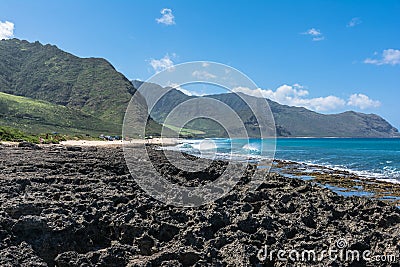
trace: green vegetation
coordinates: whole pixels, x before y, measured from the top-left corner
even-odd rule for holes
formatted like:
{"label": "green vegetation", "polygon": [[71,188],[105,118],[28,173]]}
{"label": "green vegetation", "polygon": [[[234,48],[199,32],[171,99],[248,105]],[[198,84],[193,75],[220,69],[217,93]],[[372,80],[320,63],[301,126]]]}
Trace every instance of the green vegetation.
{"label": "green vegetation", "polygon": [[[192,133],[192,137],[204,137],[213,138],[222,137],[227,138],[228,136],[227,132],[225,130],[220,124],[213,120],[206,118],[197,118],[187,123],[186,126],[187,128],[192,129],[193,135]],[[193,130],[196,129],[198,130]]]}
{"label": "green vegetation", "polygon": [[0,141],[7,141],[16,142],[25,141],[32,142],[36,143],[39,142],[39,138],[37,136],[29,135],[19,130],[9,127],[4,126],[0,126]]}
{"label": "green vegetation", "polygon": [[72,139],[76,138],[74,135],[74,137],[57,133],[47,133],[36,135],[34,135],[28,134],[20,130],[13,128],[5,126],[0,126],[0,142],[2,141],[19,142],[25,141],[35,143],[52,144],[50,143],[56,144],[60,142],[60,141],[64,141],[68,139]]}
{"label": "green vegetation", "polygon": [[205,132],[203,131],[187,128],[181,128],[171,125],[164,124],[164,126],[174,131],[179,133],[180,136],[185,137],[189,137],[200,136],[205,134]]}
{"label": "green vegetation", "polygon": [[104,121],[100,119],[73,108],[63,106],[50,103],[45,101],[32,99],[24,97],[11,95],[10,94],[0,93],[0,125],[4,125],[23,130],[32,134],[48,133],[55,132],[72,135],[77,134],[96,136],[102,133],[120,135],[120,125],[115,123]]}

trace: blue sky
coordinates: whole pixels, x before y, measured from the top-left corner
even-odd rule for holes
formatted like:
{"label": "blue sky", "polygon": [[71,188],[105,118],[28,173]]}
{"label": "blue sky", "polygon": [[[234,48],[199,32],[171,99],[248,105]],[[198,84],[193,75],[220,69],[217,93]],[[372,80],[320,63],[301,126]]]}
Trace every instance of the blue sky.
{"label": "blue sky", "polygon": [[107,59],[121,72],[129,78],[145,80],[167,65],[198,60],[224,63],[240,70],[254,80],[264,95],[284,104],[303,106],[325,113],[332,113],[350,110],[379,114],[400,129],[399,103],[400,84],[400,1],[192,1],[36,1],[0,0],[0,38],[14,37],[54,44],[62,49],[82,57],[102,57]]}

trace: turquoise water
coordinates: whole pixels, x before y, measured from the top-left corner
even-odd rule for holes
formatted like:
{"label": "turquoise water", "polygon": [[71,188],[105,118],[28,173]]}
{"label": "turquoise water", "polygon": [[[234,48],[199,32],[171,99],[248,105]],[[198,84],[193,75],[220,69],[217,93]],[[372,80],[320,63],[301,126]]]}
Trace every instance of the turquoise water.
{"label": "turquoise water", "polygon": [[[400,182],[400,139],[373,139],[351,138],[282,138],[276,140],[276,144],[275,159],[287,160],[318,165],[339,169],[347,170],[366,177],[373,177],[383,179],[389,179],[396,182]],[[212,154],[206,151],[212,150],[216,151],[217,158],[228,159],[243,159],[249,156],[255,159],[265,157],[270,157],[272,154],[273,141],[269,140],[251,139],[249,141],[242,139],[210,139],[205,142],[202,140],[195,140],[185,141],[176,148],[182,151],[197,155],[207,156]]]}

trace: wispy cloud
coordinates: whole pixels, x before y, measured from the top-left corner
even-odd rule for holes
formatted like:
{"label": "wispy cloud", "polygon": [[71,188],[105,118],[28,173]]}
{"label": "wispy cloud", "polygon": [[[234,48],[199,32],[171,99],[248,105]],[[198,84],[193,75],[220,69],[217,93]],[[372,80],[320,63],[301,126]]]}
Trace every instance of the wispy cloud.
{"label": "wispy cloud", "polygon": [[167,85],[175,89],[180,91],[189,96],[202,96],[205,95],[192,90],[188,90],[183,88],[178,84],[174,83],[169,83],[169,85]]}
{"label": "wispy cloud", "polygon": [[380,102],[369,98],[369,97],[363,94],[353,94],[346,100],[336,96],[331,95],[323,97],[309,98],[309,91],[304,89],[304,87],[298,84],[290,85],[285,84],[279,87],[275,90],[257,88],[252,90],[246,87],[237,87],[232,90],[235,92],[240,92],[248,95],[267,98],[282,104],[292,106],[304,107],[314,111],[323,112],[337,111],[347,106],[351,106],[363,109],[380,107]]}
{"label": "wispy cloud", "polygon": [[170,25],[174,25],[175,23],[175,18],[173,14],[171,9],[167,8],[163,8],[160,12],[162,14],[161,18],[157,18],[156,20],[158,24],[159,23],[164,24],[169,26]]}
{"label": "wispy cloud", "polygon": [[321,37],[313,37],[312,40],[315,41],[321,41],[325,39],[325,37],[323,36],[319,36]]}
{"label": "wispy cloud", "polygon": [[380,101],[370,99],[369,97],[363,94],[352,94],[349,98],[347,105],[357,107],[361,109],[376,108],[380,106],[381,105]]}
{"label": "wispy cloud", "polygon": [[192,76],[199,79],[203,80],[204,79],[213,79],[217,77],[215,75],[210,73],[206,71],[196,70],[197,71],[193,71]]}
{"label": "wispy cloud", "polygon": [[392,49],[385,49],[387,50],[383,50],[381,58],[377,58],[373,59],[369,58],[365,59],[364,62],[365,64],[384,65],[396,65],[400,64],[400,50]]}
{"label": "wispy cloud", "polygon": [[173,66],[174,64],[174,63],[168,53],[163,58],[159,59],[151,59],[149,63],[156,73],[160,72]]}
{"label": "wispy cloud", "polygon": [[349,27],[354,27],[362,23],[361,19],[357,17],[355,17],[351,19],[346,26]]}
{"label": "wispy cloud", "polygon": [[310,29],[305,32],[304,32],[300,34],[312,36],[312,40],[315,41],[321,41],[325,39],[325,38],[320,30],[313,28]]}
{"label": "wispy cloud", "polygon": [[14,23],[8,21],[2,22],[0,20],[0,40],[12,38],[14,34],[13,35],[14,29]]}

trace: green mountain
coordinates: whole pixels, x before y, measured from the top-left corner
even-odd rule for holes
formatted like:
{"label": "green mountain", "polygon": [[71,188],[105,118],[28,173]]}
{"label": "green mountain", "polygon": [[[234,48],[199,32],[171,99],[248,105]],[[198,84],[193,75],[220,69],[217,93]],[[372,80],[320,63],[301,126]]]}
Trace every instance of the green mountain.
{"label": "green mountain", "polygon": [[108,62],[104,59],[98,58],[80,58],[63,51],[52,45],[43,45],[38,42],[32,43],[15,39],[0,41],[0,90],[5,93],[43,100],[56,104],[79,109],[102,119],[122,122],[122,116],[134,90],[132,84]]}
{"label": "green mountain", "polygon": [[[399,137],[399,131],[391,125],[385,120],[379,116],[374,114],[367,114],[351,111],[335,114],[322,114],[309,110],[305,108],[282,105],[267,99],[275,120],[277,136],[288,137]],[[227,93],[225,94],[203,96],[216,99],[226,104],[236,111],[239,116],[244,122],[249,133],[257,133],[256,122],[252,113],[247,105],[239,96],[240,94]],[[152,111],[151,115],[157,122],[162,123],[173,108],[184,102],[197,96],[189,96],[178,90],[172,89],[161,98]],[[141,93],[147,97],[154,94],[154,91],[165,93],[169,88],[163,88],[154,84],[150,86],[145,86],[146,90]],[[212,130],[211,136],[215,134],[215,129],[211,126],[204,123],[192,123],[189,127],[207,132],[207,127]],[[263,100],[255,97],[246,96],[246,98],[257,106],[257,101]],[[142,84],[136,81],[132,83],[137,87]]]}
{"label": "green mountain", "polygon": [[[57,131],[65,133],[114,134],[121,134],[123,118],[128,104],[135,89],[129,80],[104,59],[98,58],[80,58],[57,48],[53,45],[43,45],[38,42],[32,43],[21,39],[0,40],[0,92],[6,93],[0,95],[1,106],[0,125],[8,125],[34,133],[42,132]],[[140,98],[134,106],[134,112],[145,114],[147,108],[144,100]],[[149,134],[157,134],[162,127],[150,119],[148,128]],[[12,96],[20,96],[25,98],[18,98]]]}

